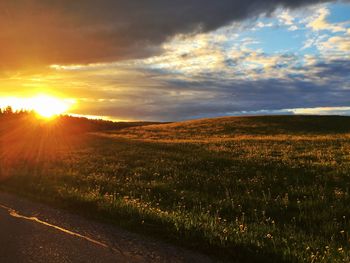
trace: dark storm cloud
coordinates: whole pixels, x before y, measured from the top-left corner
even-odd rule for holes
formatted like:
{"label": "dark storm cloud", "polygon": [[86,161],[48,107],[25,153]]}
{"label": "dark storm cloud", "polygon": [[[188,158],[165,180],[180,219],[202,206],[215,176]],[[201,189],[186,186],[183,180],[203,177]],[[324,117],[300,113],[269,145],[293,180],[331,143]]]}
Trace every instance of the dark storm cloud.
{"label": "dark storm cloud", "polygon": [[330,63],[324,62],[316,64],[315,67],[319,71],[318,76],[322,78],[326,78],[330,77],[334,78],[335,76],[342,77],[347,76],[350,82],[350,74],[349,76],[350,68],[350,62],[347,60],[335,60]]}
{"label": "dark storm cloud", "polygon": [[0,3],[0,67],[5,68],[31,65],[31,67],[57,63],[84,63],[109,61],[146,56],[159,51],[159,45],[168,38],[179,33],[189,33],[197,30],[204,31],[210,31],[233,21],[238,21],[264,13],[269,13],[279,6],[294,8],[306,5],[324,2],[331,2],[331,0],[224,0],[217,1],[209,0],[131,0],[127,1],[123,0],[16,0],[7,1],[3,0]]}

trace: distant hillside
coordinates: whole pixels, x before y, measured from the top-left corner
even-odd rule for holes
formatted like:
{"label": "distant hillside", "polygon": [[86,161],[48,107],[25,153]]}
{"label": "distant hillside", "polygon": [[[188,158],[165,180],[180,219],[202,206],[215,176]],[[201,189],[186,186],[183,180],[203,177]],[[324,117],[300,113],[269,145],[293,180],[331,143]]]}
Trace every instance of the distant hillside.
{"label": "distant hillside", "polygon": [[48,158],[51,156],[57,156],[58,152],[66,151],[71,147],[79,145],[84,145],[85,139],[89,133],[98,132],[116,131],[124,128],[145,125],[156,124],[145,122],[116,122],[100,120],[93,120],[85,118],[81,118],[68,116],[62,116],[48,120],[37,118],[36,113],[23,111],[15,112],[8,110],[4,112],[0,112],[0,174],[1,172],[1,167],[4,166],[4,159],[7,164],[13,164],[17,161],[19,156],[29,162],[33,162],[41,158]]}
{"label": "distant hillside", "polygon": [[12,131],[14,130],[23,129],[27,132],[34,130],[34,131],[45,130],[49,129],[50,131],[65,132],[70,133],[93,132],[100,131],[117,130],[125,128],[147,125],[152,125],[159,124],[159,122],[117,122],[102,120],[96,120],[90,119],[83,117],[74,117],[65,115],[49,120],[41,119],[36,117],[35,113],[31,112],[22,111],[14,112],[10,109],[6,111],[0,111],[0,132]]}
{"label": "distant hillside", "polygon": [[350,133],[350,117],[336,116],[256,116],[254,117],[226,117],[194,120],[160,125],[152,125],[145,127],[135,127],[116,132],[116,134],[137,138],[162,139],[184,139],[213,137],[227,137],[247,135],[310,135],[315,134],[319,135],[326,134],[337,134]]}
{"label": "distant hillside", "polygon": [[82,117],[62,116],[55,121],[60,127],[68,129],[71,128],[79,131],[83,131],[90,132],[99,131],[118,130],[126,128],[134,127],[161,124],[158,122],[141,122],[143,121],[135,122],[116,122],[104,120],[95,120]]}

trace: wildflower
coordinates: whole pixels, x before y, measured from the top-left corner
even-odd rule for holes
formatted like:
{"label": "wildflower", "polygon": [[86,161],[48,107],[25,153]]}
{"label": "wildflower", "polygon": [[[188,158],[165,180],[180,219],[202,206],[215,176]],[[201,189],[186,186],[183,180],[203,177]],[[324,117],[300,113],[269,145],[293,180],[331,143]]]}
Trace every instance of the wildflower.
{"label": "wildflower", "polygon": [[269,233],[265,236],[269,239],[272,239],[274,237]]}
{"label": "wildflower", "polygon": [[240,224],[239,227],[241,233],[244,233],[247,229],[247,228],[244,224]]}

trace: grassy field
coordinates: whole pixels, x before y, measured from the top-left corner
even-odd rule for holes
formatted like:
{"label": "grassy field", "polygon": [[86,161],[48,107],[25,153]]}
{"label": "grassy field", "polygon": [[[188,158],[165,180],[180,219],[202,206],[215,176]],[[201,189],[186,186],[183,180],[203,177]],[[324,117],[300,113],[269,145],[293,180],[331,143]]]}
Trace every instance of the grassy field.
{"label": "grassy field", "polygon": [[221,118],[133,128],[75,136],[61,135],[50,132],[3,135],[1,142],[1,188],[113,222],[133,230],[150,234],[200,250],[221,259],[234,262],[350,262],[350,117],[336,117],[276,116],[272,117]]}

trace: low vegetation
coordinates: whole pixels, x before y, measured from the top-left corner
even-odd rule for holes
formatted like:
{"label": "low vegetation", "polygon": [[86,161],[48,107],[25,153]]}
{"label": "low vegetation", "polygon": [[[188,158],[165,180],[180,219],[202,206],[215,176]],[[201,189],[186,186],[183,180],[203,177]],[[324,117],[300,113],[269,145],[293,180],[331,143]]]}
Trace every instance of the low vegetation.
{"label": "low vegetation", "polygon": [[76,135],[69,133],[59,133],[48,124],[40,127],[39,131],[13,134],[13,130],[1,133],[1,188],[107,220],[134,230],[158,236],[197,249],[224,260],[242,262],[350,262],[350,117],[336,117],[276,116],[268,117],[223,118],[129,128]]}

